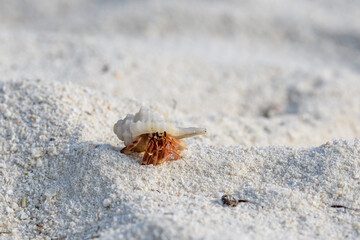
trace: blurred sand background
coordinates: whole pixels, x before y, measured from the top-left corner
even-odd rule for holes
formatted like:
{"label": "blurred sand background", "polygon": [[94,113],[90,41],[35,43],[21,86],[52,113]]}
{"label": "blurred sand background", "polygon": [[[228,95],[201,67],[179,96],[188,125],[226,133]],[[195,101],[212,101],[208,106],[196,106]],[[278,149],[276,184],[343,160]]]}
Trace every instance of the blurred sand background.
{"label": "blurred sand background", "polygon": [[[0,215],[0,238],[66,238],[139,239],[216,239],[221,236],[231,239],[247,238],[272,239],[346,238],[356,239],[360,233],[359,212],[340,208],[344,215],[340,218],[335,210],[329,213],[327,208],[332,204],[343,204],[354,209],[359,209],[359,144],[355,138],[360,136],[360,1],[315,1],[256,0],[252,1],[177,1],[53,0],[0,0],[0,62],[2,145],[2,203]],[[114,122],[128,113],[135,113],[141,105],[149,106],[184,126],[202,126],[208,128],[208,136],[188,140],[191,147],[182,154],[190,166],[183,162],[167,163],[157,168],[139,166],[138,155],[124,156],[114,151],[123,146],[111,131]],[[225,209],[217,202],[224,192],[258,201],[257,207]],[[169,205],[167,210],[156,209],[161,205],[150,205],[157,199]],[[23,210],[19,201],[26,194],[28,201],[28,210]],[[49,148],[51,133],[61,140]],[[95,153],[85,145],[89,143],[102,146]],[[50,107],[43,109],[38,106],[39,98]],[[83,193],[82,188],[102,187]],[[224,178],[231,168],[231,178]],[[177,176],[178,182],[168,176]],[[174,201],[177,207],[169,207]]]}
{"label": "blurred sand background", "polygon": [[41,79],[75,83],[101,91],[116,98],[127,98],[151,101],[174,108],[194,117],[201,117],[206,126],[215,125],[209,131],[215,143],[229,145],[278,145],[309,146],[321,144],[325,141],[338,138],[350,138],[359,135],[359,121],[360,21],[360,12],[357,1],[295,1],[180,1],[108,1],[5,1],[1,2],[0,63],[0,72],[3,80],[16,79]]}

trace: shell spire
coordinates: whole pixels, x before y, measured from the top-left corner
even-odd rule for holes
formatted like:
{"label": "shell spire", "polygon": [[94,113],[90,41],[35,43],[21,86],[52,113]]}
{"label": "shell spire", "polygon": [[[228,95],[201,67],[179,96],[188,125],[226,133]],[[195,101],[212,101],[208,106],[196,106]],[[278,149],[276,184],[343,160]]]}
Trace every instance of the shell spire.
{"label": "shell spire", "polygon": [[178,132],[173,135],[174,138],[179,139],[190,137],[198,135],[205,135],[207,131],[206,128],[200,128],[194,127],[182,128],[178,127]]}

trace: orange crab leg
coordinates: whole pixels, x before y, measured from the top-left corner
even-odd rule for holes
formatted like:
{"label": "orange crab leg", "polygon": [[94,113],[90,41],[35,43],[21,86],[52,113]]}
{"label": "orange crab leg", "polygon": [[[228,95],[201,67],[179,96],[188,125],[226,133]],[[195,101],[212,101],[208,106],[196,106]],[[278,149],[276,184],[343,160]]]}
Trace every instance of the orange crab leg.
{"label": "orange crab leg", "polygon": [[124,148],[119,151],[122,153],[126,153],[130,151],[137,146],[142,138],[142,136],[141,136],[137,138],[134,142],[129,145],[124,147]]}
{"label": "orange crab leg", "polygon": [[161,146],[159,150],[160,150],[160,158],[163,159],[167,157],[168,157],[167,147],[169,143],[166,138],[162,138],[160,143],[159,145]]}
{"label": "orange crab leg", "polygon": [[157,163],[159,159],[159,148],[158,143],[159,142],[155,141],[154,140],[155,144],[153,152],[152,158],[150,158],[150,163],[147,164],[150,164],[157,165]]}
{"label": "orange crab leg", "polygon": [[[165,131],[163,135],[156,133],[153,134],[152,137],[148,140],[147,145],[142,161],[142,165],[148,165],[150,164],[157,165],[169,160],[173,156],[173,160],[178,160],[180,156],[178,150],[182,150],[186,147],[186,143],[170,136],[166,135]],[[135,141],[132,145],[134,144],[133,149],[136,145]],[[141,140],[137,140],[138,143]]]}
{"label": "orange crab leg", "polygon": [[173,143],[171,146],[172,152],[174,156],[174,160],[178,160],[179,158],[179,154],[175,145]]}
{"label": "orange crab leg", "polygon": [[169,136],[167,136],[167,137],[172,144],[177,148],[175,149],[183,150],[185,149],[187,145],[184,141],[176,139],[176,138]]}
{"label": "orange crab leg", "polygon": [[151,158],[152,158],[155,141],[154,143],[151,138],[147,145],[147,147],[144,154],[142,161],[142,164],[144,165],[151,164],[149,163]]}
{"label": "orange crab leg", "polygon": [[161,139],[161,145],[162,147],[160,153],[160,161],[159,159],[158,164],[160,164],[168,160],[171,156],[171,142],[165,137]]}

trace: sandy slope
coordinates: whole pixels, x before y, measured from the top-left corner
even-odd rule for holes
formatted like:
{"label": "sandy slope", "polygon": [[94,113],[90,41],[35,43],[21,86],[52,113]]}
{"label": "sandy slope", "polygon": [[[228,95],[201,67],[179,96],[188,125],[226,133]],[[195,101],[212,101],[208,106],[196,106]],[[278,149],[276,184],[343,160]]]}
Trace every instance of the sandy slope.
{"label": "sandy slope", "polygon": [[[221,236],[229,239],[248,238],[263,239],[356,238],[360,235],[359,214],[359,170],[360,100],[360,48],[359,3],[351,1],[299,1],[295,4],[287,1],[196,1],[146,1],[41,1],[5,1],[0,1],[0,211],[0,238],[11,239],[62,237],[85,239],[95,235],[103,239],[132,238],[169,239],[217,239]],[[123,145],[112,132],[112,125],[127,114],[136,112],[141,105],[148,106],[184,126],[205,126],[208,130],[208,136],[188,139],[189,148],[182,153],[183,160],[158,166],[140,166],[138,154],[127,156],[118,153]],[[232,208],[222,206],[219,201],[224,192],[251,201]],[[348,208],[331,208],[333,204]]]}
{"label": "sandy slope", "polygon": [[[183,159],[156,167],[140,165],[141,156],[134,154],[127,156],[119,153],[120,144],[111,131],[111,127],[118,115],[136,111],[141,103],[125,100],[119,104],[112,104],[106,98],[72,85],[64,85],[39,81],[31,82],[6,83],[1,86],[1,140],[3,156],[1,163],[1,185],[2,230],[8,238],[61,237],[78,238],[82,239],[93,236],[100,236],[106,239],[115,239],[120,236],[137,239],[153,238],[169,239],[199,238],[216,239],[221,236],[232,240],[240,236],[262,238],[315,238],[357,237],[359,229],[359,153],[359,139],[354,142],[335,141],[313,148],[300,150],[287,147],[225,147],[206,144],[208,139],[199,138],[189,139],[189,148],[182,153]],[[233,194],[239,198],[249,200],[235,208],[225,207],[219,202],[223,193]],[[330,205],[342,205],[350,209],[333,209]],[[26,207],[21,204],[21,198],[26,198]]]}

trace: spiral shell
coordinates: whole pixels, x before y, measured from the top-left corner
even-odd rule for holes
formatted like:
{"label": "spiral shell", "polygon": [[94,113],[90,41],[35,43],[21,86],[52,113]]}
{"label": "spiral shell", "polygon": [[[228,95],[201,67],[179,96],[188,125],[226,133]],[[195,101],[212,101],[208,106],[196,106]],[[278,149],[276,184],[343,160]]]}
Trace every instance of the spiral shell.
{"label": "spiral shell", "polygon": [[145,107],[141,107],[138,113],[134,114],[129,114],[123,119],[118,121],[114,126],[113,130],[117,137],[124,142],[126,146],[130,144],[137,139],[140,135],[166,131],[166,135],[167,134],[177,139],[183,138],[206,133],[206,128],[181,128],[176,126],[162,118],[159,114]]}

